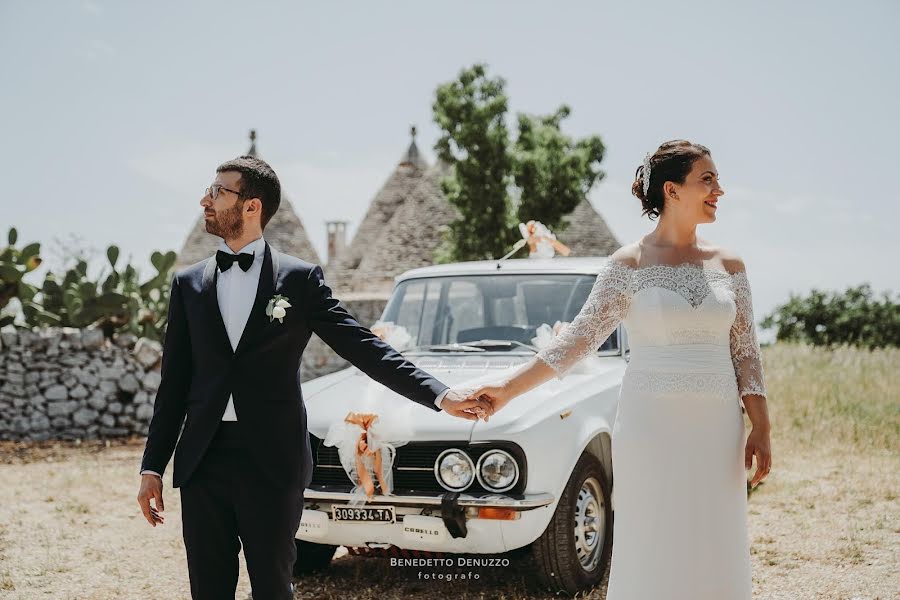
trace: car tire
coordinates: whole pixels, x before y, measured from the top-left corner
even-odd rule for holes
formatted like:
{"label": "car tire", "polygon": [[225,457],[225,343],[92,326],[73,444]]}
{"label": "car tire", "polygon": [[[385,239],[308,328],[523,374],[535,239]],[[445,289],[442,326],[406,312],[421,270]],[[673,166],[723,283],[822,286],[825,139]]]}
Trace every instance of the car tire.
{"label": "car tire", "polygon": [[612,517],[610,487],[602,465],[596,457],[585,452],[576,464],[557,505],[555,512],[545,531],[531,546],[531,552],[537,578],[541,585],[551,592],[573,595],[593,587],[601,581],[611,557],[612,545]]}
{"label": "car tire", "polygon": [[337,548],[335,545],[331,545],[319,544],[298,539],[295,539],[295,543],[297,552],[297,557],[293,569],[293,576],[300,577],[324,570],[329,566]]}

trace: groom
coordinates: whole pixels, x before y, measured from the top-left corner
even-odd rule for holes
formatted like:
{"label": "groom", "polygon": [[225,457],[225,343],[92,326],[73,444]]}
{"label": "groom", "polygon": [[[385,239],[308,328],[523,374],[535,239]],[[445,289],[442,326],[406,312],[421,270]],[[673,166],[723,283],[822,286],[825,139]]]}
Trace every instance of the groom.
{"label": "groom", "polygon": [[193,599],[233,599],[238,577],[238,552],[243,547],[254,599],[287,599],[292,597],[291,573],[296,557],[295,538],[303,506],[303,491],[311,480],[313,466],[299,376],[302,353],[314,332],[339,354],[377,381],[429,409],[473,420],[482,412],[492,412],[489,402],[466,398],[417,368],[353,318],[331,294],[320,267],[278,252],[263,239],[263,231],[280,205],[280,181],[267,163],[249,155],[219,165],[216,178],[201,200],[207,232],[224,239],[216,255],[175,274],[172,285],[160,380],[141,467],[141,485],[137,500],[150,525],[163,524],[162,472],[175,452],[173,486],[181,488],[183,532]]}

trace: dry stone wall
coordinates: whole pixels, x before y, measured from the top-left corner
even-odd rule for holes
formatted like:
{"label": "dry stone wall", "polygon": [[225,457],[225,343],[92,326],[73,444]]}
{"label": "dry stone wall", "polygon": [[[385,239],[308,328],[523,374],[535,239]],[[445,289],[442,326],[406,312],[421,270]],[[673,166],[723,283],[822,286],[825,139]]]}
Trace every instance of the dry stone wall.
{"label": "dry stone wall", "polygon": [[159,368],[161,349],[160,343],[126,334],[107,340],[99,329],[54,328],[38,330],[18,329],[8,326],[0,330],[0,439],[28,440],[77,439],[145,434],[152,412],[152,403],[160,381]]}
{"label": "dry stone wall", "polygon": [[[84,439],[146,435],[160,378],[162,348],[159,343],[128,334],[116,335],[110,341],[97,329],[54,328],[29,330],[8,326],[0,330],[0,440]],[[314,335],[304,354],[301,375],[304,381],[344,368],[349,365]],[[361,300],[347,303],[348,309],[366,326],[378,320],[385,304],[384,300]]]}

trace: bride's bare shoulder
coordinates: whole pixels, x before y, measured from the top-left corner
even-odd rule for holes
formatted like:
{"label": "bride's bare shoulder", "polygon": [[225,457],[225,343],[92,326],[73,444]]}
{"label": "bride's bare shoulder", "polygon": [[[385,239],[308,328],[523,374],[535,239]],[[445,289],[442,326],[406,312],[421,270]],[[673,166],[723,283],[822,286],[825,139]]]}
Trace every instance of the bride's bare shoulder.
{"label": "bride's bare shoulder", "polygon": [[638,242],[633,242],[633,243],[623,246],[617,250],[610,256],[610,260],[624,265],[631,268],[637,268],[640,257],[640,247]]}
{"label": "bride's bare shoulder", "polygon": [[743,261],[737,253],[730,249],[722,247],[715,247],[713,250],[714,254],[722,264],[726,271],[732,273],[745,272],[746,269]]}

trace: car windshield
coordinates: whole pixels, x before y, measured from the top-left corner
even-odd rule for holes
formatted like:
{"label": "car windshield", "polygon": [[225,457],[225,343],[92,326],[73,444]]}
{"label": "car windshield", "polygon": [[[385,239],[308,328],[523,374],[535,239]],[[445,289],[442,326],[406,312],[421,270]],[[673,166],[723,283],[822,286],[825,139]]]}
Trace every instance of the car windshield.
{"label": "car windshield", "polygon": [[[382,316],[382,321],[401,327],[411,338],[406,345],[406,349],[471,352],[495,351],[512,352],[534,352],[550,339],[547,328],[570,322],[578,314],[593,286],[596,276],[577,274],[494,274],[475,276],[455,276],[413,279],[402,282],[397,286]],[[619,350],[617,330],[597,350]],[[544,336],[538,337],[538,329],[543,325]]]}

